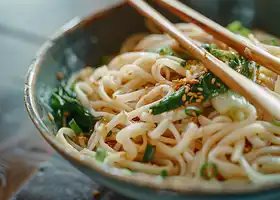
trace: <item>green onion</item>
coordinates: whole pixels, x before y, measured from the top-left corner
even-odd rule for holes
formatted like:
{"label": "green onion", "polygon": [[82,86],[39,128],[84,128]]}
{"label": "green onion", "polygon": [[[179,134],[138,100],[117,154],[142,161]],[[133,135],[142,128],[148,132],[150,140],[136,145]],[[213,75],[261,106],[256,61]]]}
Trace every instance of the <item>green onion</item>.
{"label": "green onion", "polygon": [[112,131],[109,131],[108,135],[107,133],[107,137],[110,137],[112,135]]}
{"label": "green onion", "polygon": [[77,134],[82,132],[81,128],[79,127],[75,120],[76,119],[72,119],[69,123],[70,128]]}
{"label": "green onion", "polygon": [[280,121],[275,119],[273,119],[271,123],[276,126],[280,127]]}
{"label": "green onion", "polygon": [[161,177],[164,178],[166,178],[168,176],[168,172],[165,170],[164,169],[161,173]]}
{"label": "green onion", "polygon": [[[214,163],[212,163],[208,162],[201,166],[200,171],[200,176],[206,179],[210,179],[216,177],[218,174],[218,168],[216,164]],[[211,174],[210,172],[210,175],[207,173],[210,168],[212,172]]]}
{"label": "green onion", "polygon": [[172,48],[170,47],[165,47],[161,48],[155,51],[157,52],[161,55],[165,55],[174,56],[174,53]]}
{"label": "green onion", "polygon": [[106,150],[102,148],[98,148],[96,151],[96,153],[95,157],[97,161],[104,162],[105,159],[107,155],[107,151]]}
{"label": "green onion", "polygon": [[181,61],[180,64],[182,67],[185,67],[187,63],[186,61]]}
{"label": "green onion", "polygon": [[142,161],[145,162],[150,162],[152,161],[156,151],[156,147],[155,146],[147,145],[144,153]]}
{"label": "green onion", "polygon": [[243,36],[248,37],[248,35],[252,32],[247,28],[239,21],[235,21],[233,22],[226,27],[232,32]]}
{"label": "green onion", "polygon": [[276,39],[272,39],[271,41],[271,45],[276,46],[278,46],[277,43]]}
{"label": "green onion", "polygon": [[196,116],[201,114],[202,113],[201,109],[195,106],[189,106],[185,108],[185,111],[186,115],[190,116],[194,116],[193,113],[197,114],[196,115]]}

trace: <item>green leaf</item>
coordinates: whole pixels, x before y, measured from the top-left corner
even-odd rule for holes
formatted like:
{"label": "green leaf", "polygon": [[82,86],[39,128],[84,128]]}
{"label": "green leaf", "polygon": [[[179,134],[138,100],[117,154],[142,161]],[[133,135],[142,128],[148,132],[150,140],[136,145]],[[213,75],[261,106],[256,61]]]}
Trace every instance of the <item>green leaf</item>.
{"label": "green leaf", "polygon": [[[218,174],[218,168],[216,164],[215,163],[211,163],[210,162],[203,164],[200,169],[200,176],[206,179],[210,179],[216,177]],[[213,171],[209,174],[206,172],[209,170]]]}
{"label": "green leaf", "polygon": [[249,37],[248,36],[251,32],[251,30],[247,28],[239,21],[235,21],[231,23],[226,27],[232,32],[240,35],[241,35],[245,37]]}
{"label": "green leaf", "polygon": [[180,61],[180,65],[183,67],[184,67],[188,64],[187,63],[186,61],[182,61],[181,63]]}
{"label": "green leaf", "polygon": [[168,177],[168,172],[165,170],[164,169],[161,173],[161,177],[164,178]]}
{"label": "green leaf", "polygon": [[75,119],[72,119],[69,123],[70,128],[77,134],[81,133],[83,131],[81,129],[76,122]]}
{"label": "green leaf", "polygon": [[[52,113],[59,128],[62,126],[62,122],[65,117],[68,124],[70,120],[74,119],[76,123],[80,128],[86,135],[90,133],[95,123],[98,119],[92,116],[89,112],[89,111],[82,107],[79,103],[76,98],[76,94],[75,92],[70,90],[65,87],[66,84],[62,82],[60,86],[57,88],[53,90],[50,100],[50,105],[53,111]],[[64,117],[64,115],[67,111],[68,115]]]}
{"label": "green leaf", "polygon": [[145,162],[151,162],[153,159],[156,152],[156,146],[147,145],[144,153],[142,161]]}
{"label": "green leaf", "polygon": [[273,119],[271,123],[276,126],[280,127],[280,121],[275,119]]}
{"label": "green leaf", "polygon": [[160,114],[167,111],[173,110],[185,104],[184,103],[182,99],[182,98],[185,93],[185,87],[181,87],[178,91],[175,92],[170,95],[165,97],[165,98],[155,105],[149,108],[152,110],[152,114],[155,115]]}
{"label": "green leaf", "polygon": [[108,135],[107,133],[107,137],[110,137],[112,135],[112,131],[109,131]]}
{"label": "green leaf", "polygon": [[101,148],[97,148],[95,157],[97,161],[104,162],[105,159],[107,155],[107,151],[105,149]]}

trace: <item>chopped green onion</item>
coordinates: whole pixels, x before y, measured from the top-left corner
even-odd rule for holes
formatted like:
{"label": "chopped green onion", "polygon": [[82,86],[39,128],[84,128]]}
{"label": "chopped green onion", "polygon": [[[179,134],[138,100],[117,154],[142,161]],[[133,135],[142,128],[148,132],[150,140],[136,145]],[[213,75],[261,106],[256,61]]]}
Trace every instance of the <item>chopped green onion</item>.
{"label": "chopped green onion", "polygon": [[280,121],[275,119],[273,119],[271,123],[276,126],[280,127]]}
{"label": "chopped green onion", "polygon": [[110,137],[112,135],[112,131],[109,131],[108,135],[107,133],[107,137]]}
{"label": "chopped green onion", "polygon": [[[218,174],[218,168],[216,164],[214,163],[212,163],[208,162],[201,166],[200,171],[200,176],[206,179],[210,179],[216,177]],[[212,172],[211,171],[210,176],[207,172],[209,171],[209,168]]]}
{"label": "chopped green onion", "polygon": [[235,21],[233,22],[226,27],[232,32],[243,36],[248,37],[248,35],[252,32],[247,28],[239,21]]}
{"label": "chopped green onion", "polygon": [[173,56],[174,54],[173,49],[170,47],[165,47],[161,48],[158,50],[156,51],[161,55],[166,55]]}
{"label": "chopped green onion", "polygon": [[202,113],[201,109],[195,106],[189,106],[185,108],[185,111],[186,115],[194,117],[192,116],[194,116],[194,112],[196,116],[201,114]]}
{"label": "chopped green onion", "polygon": [[81,128],[79,127],[75,120],[76,119],[72,119],[69,123],[70,128],[77,134],[82,132]]}
{"label": "chopped green onion", "polygon": [[276,39],[272,39],[271,41],[271,45],[276,46],[278,46],[277,43]]}
{"label": "chopped green onion", "polygon": [[186,61],[181,61],[180,64],[182,67],[185,67],[187,63]]}
{"label": "chopped green onion", "polygon": [[168,172],[165,170],[164,169],[161,173],[161,177],[164,178],[166,178],[168,176]]}
{"label": "chopped green onion", "polygon": [[102,148],[98,148],[96,151],[96,153],[95,157],[97,161],[104,162],[105,159],[107,155],[107,151],[106,150]]}
{"label": "chopped green onion", "polygon": [[143,162],[150,162],[152,161],[156,151],[156,147],[155,146],[147,145],[143,156]]}

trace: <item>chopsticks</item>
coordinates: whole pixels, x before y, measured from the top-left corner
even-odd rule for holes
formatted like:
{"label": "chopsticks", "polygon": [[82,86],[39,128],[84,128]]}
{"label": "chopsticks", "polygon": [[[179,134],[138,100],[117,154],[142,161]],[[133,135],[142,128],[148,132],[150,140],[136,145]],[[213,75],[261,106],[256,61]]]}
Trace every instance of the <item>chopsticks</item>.
{"label": "chopsticks", "polygon": [[226,44],[232,47],[236,50],[242,55],[246,57],[250,60],[253,60],[280,75],[280,59],[274,56],[262,49],[256,46],[251,43],[245,42],[239,37],[233,33],[222,26],[201,14],[192,9],[184,4],[176,0],[156,0],[157,3],[167,8],[171,12],[178,16],[183,20],[195,24],[207,32],[220,40]]}
{"label": "chopsticks", "polygon": [[169,21],[163,16],[143,0],[126,0],[134,7],[143,15],[150,19],[155,23],[162,29],[172,37],[194,57],[202,62],[205,66],[207,68],[217,76],[229,87],[235,91],[242,95],[254,104],[259,107],[263,109],[263,110],[277,119],[280,120],[280,101],[274,96],[258,85],[237,72],[232,69],[202,48],[195,45],[190,38],[186,36],[180,31]]}

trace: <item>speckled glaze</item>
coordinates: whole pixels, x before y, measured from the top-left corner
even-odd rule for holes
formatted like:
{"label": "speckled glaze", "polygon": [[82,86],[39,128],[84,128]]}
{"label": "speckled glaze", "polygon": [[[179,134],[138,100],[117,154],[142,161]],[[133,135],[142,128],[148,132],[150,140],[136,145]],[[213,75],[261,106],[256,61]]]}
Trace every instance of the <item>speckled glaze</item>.
{"label": "speckled glaze", "polygon": [[52,90],[59,83],[55,75],[59,72],[63,72],[66,77],[72,73],[88,65],[92,66],[96,66],[101,56],[110,54],[118,51],[121,43],[130,35],[134,33],[146,31],[142,17],[126,4],[122,4],[105,11],[101,12],[84,19],[77,18],[72,20],[64,26],[53,36],[51,40],[46,42],[38,52],[28,71],[25,86],[25,94],[24,98],[27,110],[32,120],[45,140],[50,144],[67,160],[74,166],[81,171],[97,182],[120,193],[137,199],[154,200],[200,200],[205,199],[210,200],[227,198],[229,200],[253,199],[256,200],[280,199],[280,186],[253,187],[244,189],[224,188],[212,191],[203,189],[198,185],[192,188],[188,188],[182,191],[168,190],[164,189],[166,185],[161,188],[145,177],[140,181],[141,177],[127,176],[123,177],[118,174],[108,167],[90,164],[81,158],[67,153],[59,143],[54,138],[57,128],[53,122],[48,119],[48,99]]}

